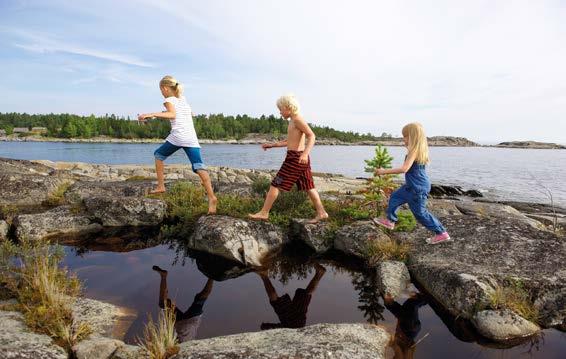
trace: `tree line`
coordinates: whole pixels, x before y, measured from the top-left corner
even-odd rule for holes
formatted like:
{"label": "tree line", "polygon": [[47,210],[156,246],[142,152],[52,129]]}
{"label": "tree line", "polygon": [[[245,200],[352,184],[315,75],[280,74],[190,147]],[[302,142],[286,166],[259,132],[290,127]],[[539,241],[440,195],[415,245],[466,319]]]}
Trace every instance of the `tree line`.
{"label": "tree line", "polygon": [[[89,138],[103,136],[126,139],[165,138],[171,129],[169,121],[154,119],[142,124],[129,118],[119,117],[113,114],[101,116],[82,116],[70,114],[37,114],[15,113],[0,113],[0,129],[5,130],[7,134],[12,134],[14,128],[21,128],[44,127],[48,130],[42,135],[49,137],[64,138]],[[276,137],[286,134],[288,122],[272,115],[257,118],[246,115],[239,115],[235,116],[220,114],[194,115],[194,125],[199,138],[218,140],[233,139],[240,140],[250,133],[269,134]],[[341,131],[325,126],[310,125],[318,138],[336,139],[346,142],[371,141],[379,138],[369,133],[365,134],[349,131]]]}

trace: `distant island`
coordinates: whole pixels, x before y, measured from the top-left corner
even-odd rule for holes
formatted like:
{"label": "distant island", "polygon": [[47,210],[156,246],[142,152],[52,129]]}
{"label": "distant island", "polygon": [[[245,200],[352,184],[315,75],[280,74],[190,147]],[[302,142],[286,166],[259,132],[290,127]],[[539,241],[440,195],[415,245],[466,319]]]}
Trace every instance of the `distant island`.
{"label": "distant island", "polygon": [[[160,143],[170,132],[170,122],[154,119],[142,125],[134,120],[114,115],[96,116],[82,116],[70,114],[48,114],[0,113],[0,141],[53,142],[92,143]],[[204,144],[258,144],[280,140],[286,134],[288,122],[272,115],[255,118],[247,115],[227,116],[222,114],[194,115],[195,129],[199,135],[200,142]],[[362,134],[351,131],[341,131],[325,126],[311,125],[319,145],[347,145],[374,146],[378,144],[386,146],[404,146],[403,139],[386,133],[377,136],[370,133]],[[480,145],[463,137],[443,136],[428,137],[430,146],[460,147],[480,147]],[[566,149],[566,147],[558,144],[529,141],[501,142],[503,143],[483,147],[553,149]]]}

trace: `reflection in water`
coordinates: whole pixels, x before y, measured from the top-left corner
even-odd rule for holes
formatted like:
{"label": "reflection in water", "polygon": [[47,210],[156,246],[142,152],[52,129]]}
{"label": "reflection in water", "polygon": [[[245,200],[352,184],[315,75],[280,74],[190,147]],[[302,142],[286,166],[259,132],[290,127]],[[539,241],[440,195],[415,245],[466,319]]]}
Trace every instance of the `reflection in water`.
{"label": "reflection in water", "polygon": [[421,328],[421,323],[419,319],[418,312],[419,308],[427,304],[423,295],[416,293],[412,293],[410,297],[401,305],[394,300],[391,296],[385,294],[384,299],[385,307],[396,317],[397,323],[393,342],[394,358],[405,359],[413,358],[416,346],[415,340]]}
{"label": "reflection in water", "polygon": [[316,271],[314,276],[308,285],[305,289],[301,288],[296,289],[295,294],[292,301],[288,293],[279,297],[269,278],[266,271],[258,271],[257,273],[262,280],[271,305],[279,318],[280,323],[261,323],[261,329],[264,330],[278,328],[301,328],[305,326],[306,322],[306,316],[312,296],[318,285],[326,270],[319,264],[315,264]]}
{"label": "reflection in water", "polygon": [[166,307],[174,311],[175,315],[175,328],[179,341],[182,342],[195,339],[197,334],[197,330],[201,323],[201,319],[203,312],[203,308],[206,301],[212,290],[214,281],[209,278],[201,291],[195,295],[193,302],[185,312],[181,311],[176,304],[168,297],[167,278],[168,272],[157,266],[153,266],[153,269],[160,274],[159,307],[163,309]]}

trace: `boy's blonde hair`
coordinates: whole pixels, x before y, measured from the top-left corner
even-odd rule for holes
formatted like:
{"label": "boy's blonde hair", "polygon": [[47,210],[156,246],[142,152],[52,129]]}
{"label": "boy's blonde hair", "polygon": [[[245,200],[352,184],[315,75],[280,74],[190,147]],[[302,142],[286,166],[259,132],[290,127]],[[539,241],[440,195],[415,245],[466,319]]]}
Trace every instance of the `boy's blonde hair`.
{"label": "boy's blonde hair", "polygon": [[296,115],[300,112],[300,107],[298,102],[296,98],[293,94],[287,94],[283,96],[282,96],[277,100],[276,104],[279,109],[286,109],[290,111],[292,115]]}
{"label": "boy's blonde hair", "polygon": [[177,98],[181,96],[183,92],[183,85],[181,84],[172,76],[167,75],[162,78],[159,83],[160,87],[164,87],[169,88],[173,91],[174,94]]}
{"label": "boy's blonde hair", "polygon": [[430,162],[429,157],[429,152],[427,138],[425,134],[424,129],[420,123],[409,123],[403,127],[402,132],[403,137],[408,137],[408,148],[409,154],[416,153],[415,161],[420,164],[427,164]]}

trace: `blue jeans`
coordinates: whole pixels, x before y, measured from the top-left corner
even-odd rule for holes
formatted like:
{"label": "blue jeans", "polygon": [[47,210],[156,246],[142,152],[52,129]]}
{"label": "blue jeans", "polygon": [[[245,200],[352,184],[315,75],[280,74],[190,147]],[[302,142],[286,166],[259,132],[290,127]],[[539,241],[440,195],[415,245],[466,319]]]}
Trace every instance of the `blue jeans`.
{"label": "blue jeans", "polygon": [[406,203],[408,204],[411,211],[418,222],[428,229],[438,234],[445,232],[445,229],[436,217],[431,214],[426,207],[428,195],[428,191],[421,191],[404,185],[391,194],[386,212],[388,220],[394,222],[398,222],[397,211],[400,206]]}
{"label": "blue jeans", "polygon": [[206,168],[201,157],[200,147],[182,147],[174,145],[167,141],[159,147],[154,153],[155,159],[163,161],[174,153],[178,150],[182,148],[185,152],[189,159],[191,163],[193,172],[197,172],[199,170],[205,170]]}

